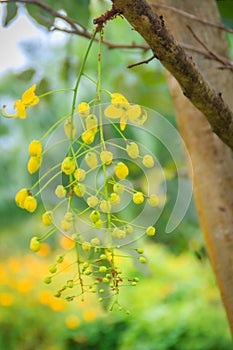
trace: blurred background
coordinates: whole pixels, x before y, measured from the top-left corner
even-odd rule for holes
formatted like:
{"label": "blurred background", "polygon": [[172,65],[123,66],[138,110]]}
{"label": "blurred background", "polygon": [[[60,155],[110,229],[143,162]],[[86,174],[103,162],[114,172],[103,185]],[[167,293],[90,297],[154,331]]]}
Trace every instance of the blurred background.
{"label": "blurred background", "polygon": [[[140,283],[135,287],[122,289],[120,302],[130,310],[130,316],[120,311],[108,312],[103,310],[95,295],[91,297],[86,297],[84,302],[77,300],[69,302],[53,296],[54,288],[44,284],[43,280],[48,272],[48,268],[63,249],[69,249],[69,244],[65,238],[58,234],[56,238],[42,244],[42,249],[36,254],[29,251],[29,243],[32,236],[39,234],[42,228],[41,222],[42,204],[36,214],[32,216],[16,206],[14,200],[15,193],[22,187],[31,187],[38,175],[29,176],[26,169],[28,145],[32,139],[39,139],[53,123],[70,110],[71,95],[65,93],[51,95],[41,101],[35,111],[28,110],[28,119],[0,119],[0,272],[0,349],[38,350],[93,349],[188,350],[228,350],[232,348],[229,329],[218,290],[204,245],[193,201],[181,224],[170,234],[163,233],[177,195],[177,171],[159,144],[152,144],[167,177],[168,197],[163,213],[156,224],[157,232],[155,237],[141,239],[140,245],[145,247],[145,254],[148,259],[148,268],[142,269],[131,262],[122,262],[129,275],[140,277]],[[0,33],[1,54],[0,59],[0,105],[12,106],[27,88],[36,82],[38,94],[54,89],[73,87],[88,43],[87,39],[55,31],[51,33],[31,19],[23,6],[18,10],[18,18],[5,27],[6,13],[3,5],[0,9],[1,22]],[[171,98],[167,86],[164,68],[155,60],[147,65],[127,69],[128,65],[148,58],[150,54],[138,49],[110,49],[103,46],[103,85],[109,91],[122,93],[131,101],[155,110],[176,126]],[[123,19],[118,18],[108,24],[105,30],[105,38],[115,43],[132,42],[143,43],[142,39],[133,31]],[[109,5],[108,1],[93,1],[87,2],[79,1],[83,4],[82,23],[92,29],[92,19],[102,13]],[[94,45],[87,62],[86,72],[96,80],[97,58],[97,45]],[[89,100],[95,88],[84,78],[79,89],[78,100]],[[185,160],[181,157],[179,170],[185,183],[190,185]],[[229,44],[233,54],[233,42],[229,35]]]}

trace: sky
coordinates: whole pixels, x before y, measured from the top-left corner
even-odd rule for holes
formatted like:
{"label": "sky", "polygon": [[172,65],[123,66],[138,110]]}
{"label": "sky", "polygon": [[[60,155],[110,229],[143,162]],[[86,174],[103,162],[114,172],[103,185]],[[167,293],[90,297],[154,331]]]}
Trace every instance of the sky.
{"label": "sky", "polygon": [[36,40],[47,41],[47,40],[58,41],[64,39],[64,34],[60,33],[52,33],[48,35],[47,31],[38,26],[27,18],[21,10],[17,19],[10,24],[7,28],[3,27],[3,12],[1,4],[0,6],[0,45],[1,49],[0,58],[0,76],[4,73],[9,69],[13,69],[17,70],[26,64],[27,61],[20,46],[20,42],[30,39]]}

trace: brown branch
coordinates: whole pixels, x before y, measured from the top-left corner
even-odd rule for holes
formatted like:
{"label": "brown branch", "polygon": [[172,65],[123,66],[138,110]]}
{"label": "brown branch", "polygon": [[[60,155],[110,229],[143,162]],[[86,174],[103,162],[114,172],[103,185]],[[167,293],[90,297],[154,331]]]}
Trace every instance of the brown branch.
{"label": "brown branch", "polygon": [[[200,43],[203,48],[207,51],[210,56],[214,58],[214,59],[222,64],[227,67],[231,66],[231,62],[229,60],[223,59],[219,56],[214,53],[210,50],[209,49],[195,33],[189,25],[187,25],[188,30],[189,30],[198,43]],[[233,71],[233,64],[231,68]]]}
{"label": "brown branch", "polygon": [[145,0],[112,0],[115,7],[128,21],[133,27],[146,41],[165,68],[174,76],[179,83],[185,96],[206,116],[214,132],[233,150],[233,113],[224,101],[220,93],[216,92],[208,83],[204,78],[193,61],[186,53],[182,47],[177,43],[172,35],[166,27],[164,22],[163,17],[157,15],[150,4]]}
{"label": "brown branch", "polygon": [[127,68],[132,68],[136,66],[142,65],[143,64],[147,64],[153,60],[153,59],[157,57],[154,55],[153,56],[146,60],[141,61],[133,64],[128,65]]}
{"label": "brown branch", "polygon": [[77,28],[77,26],[81,28],[84,33],[86,30],[86,28],[74,19],[60,13],[61,12],[55,11],[55,10],[44,3],[37,0],[1,0],[1,3],[10,3],[8,2],[31,4],[35,5],[41,8],[51,15],[55,18],[59,18],[63,20],[69,24],[76,32],[77,30],[81,32],[81,30]]}
{"label": "brown branch", "polygon": [[200,18],[194,15],[179,9],[177,9],[177,8],[165,5],[161,5],[153,2],[151,5],[156,8],[163,8],[171,11],[181,15],[185,17],[189,18],[195,21],[197,21],[206,25],[220,29],[230,33],[233,33],[233,30],[229,28],[223,27],[225,26],[215,24],[205,19]]}
{"label": "brown branch", "polygon": [[[82,25],[76,20],[65,15],[63,15],[41,2],[37,0],[0,0],[1,3],[15,2],[32,4],[41,8],[51,15],[55,18],[60,18],[70,25],[72,29],[65,28],[61,28],[57,26],[51,21],[45,18],[42,19],[48,24],[51,25],[52,29],[70,34],[77,35],[84,37],[91,40],[93,34],[89,31],[88,31],[86,27]],[[127,49],[140,49],[144,51],[150,50],[150,47],[147,45],[133,43],[131,44],[113,43],[107,40],[102,40],[103,44],[105,44],[110,49],[120,49],[118,48]],[[98,42],[99,38],[95,38],[95,41]]]}

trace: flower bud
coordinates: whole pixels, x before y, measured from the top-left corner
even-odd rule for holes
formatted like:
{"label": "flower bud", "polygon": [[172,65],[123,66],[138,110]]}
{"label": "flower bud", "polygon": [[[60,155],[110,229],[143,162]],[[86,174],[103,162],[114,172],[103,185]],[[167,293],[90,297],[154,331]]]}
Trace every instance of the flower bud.
{"label": "flower bud", "polygon": [[68,175],[72,174],[75,170],[76,166],[75,161],[74,159],[70,157],[67,157],[63,160],[61,168],[63,172],[67,175]]}
{"label": "flower bud", "polygon": [[62,198],[65,197],[67,192],[65,188],[63,187],[65,186],[59,185],[56,187],[55,193],[58,198]]}
{"label": "flower bud", "polygon": [[30,174],[35,174],[33,173],[37,172],[40,167],[41,163],[41,157],[30,157],[30,158],[27,164],[27,169]]}
{"label": "flower bud", "polygon": [[42,221],[45,226],[50,226],[52,223],[52,212],[50,211],[46,211],[42,216]]}
{"label": "flower bud", "polygon": [[31,213],[35,211],[37,207],[37,202],[35,198],[31,196],[29,196],[25,199],[24,203],[24,207],[27,211]]}
{"label": "flower bud", "polygon": [[40,250],[41,244],[40,245],[39,238],[37,237],[33,237],[30,242],[30,250],[32,250],[34,252],[38,252]]}
{"label": "flower bud", "polygon": [[104,150],[104,152],[103,150],[100,154],[100,158],[102,162],[103,163],[107,165],[110,165],[112,162],[113,156],[112,152]]}
{"label": "flower bud", "polygon": [[145,155],[143,158],[142,162],[144,166],[148,168],[152,168],[154,165],[154,160],[152,156],[150,155]]}
{"label": "flower bud", "polygon": [[97,167],[98,163],[98,159],[96,153],[92,152],[88,152],[85,156],[85,160],[87,165],[91,168],[93,168]]}
{"label": "flower bud", "polygon": [[18,207],[19,205],[19,207],[24,209],[24,204],[25,200],[28,196],[29,193],[28,189],[24,188],[17,192],[17,194],[15,196],[15,201],[17,205]]}
{"label": "flower bud", "polygon": [[37,140],[33,140],[29,145],[28,150],[29,155],[32,157],[40,157],[42,154],[43,149],[42,148],[41,142]]}
{"label": "flower bud", "polygon": [[144,199],[143,193],[141,192],[136,192],[133,196],[133,201],[135,204],[139,204],[143,203]]}
{"label": "flower bud", "polygon": [[129,172],[129,170],[127,166],[122,162],[120,162],[115,166],[114,171],[116,176],[120,179],[124,179],[128,176]]}
{"label": "flower bud", "polygon": [[86,171],[84,170],[85,169],[79,168],[75,170],[74,175],[75,179],[79,181],[80,182],[84,181],[86,177]]}
{"label": "flower bud", "polygon": [[82,102],[78,105],[77,109],[79,114],[84,117],[88,116],[90,111],[90,107],[88,103],[84,102]]}

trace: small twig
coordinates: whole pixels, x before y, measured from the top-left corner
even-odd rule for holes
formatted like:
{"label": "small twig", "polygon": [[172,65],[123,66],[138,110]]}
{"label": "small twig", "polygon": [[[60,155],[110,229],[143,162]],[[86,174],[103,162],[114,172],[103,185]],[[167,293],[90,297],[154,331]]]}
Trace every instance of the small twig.
{"label": "small twig", "polygon": [[205,19],[200,18],[194,15],[187,12],[181,10],[177,8],[168,6],[166,5],[162,5],[155,3],[150,4],[154,7],[158,8],[162,8],[167,9],[183,16],[199,22],[209,26],[211,26],[230,33],[233,33],[233,30],[229,28],[227,28],[221,25],[215,24]]}
{"label": "small twig", "polygon": [[96,30],[100,32],[103,28],[104,26],[107,22],[108,21],[116,18],[116,16],[120,15],[119,10],[118,12],[112,3],[112,7],[111,9],[106,11],[105,13],[98,17],[93,20],[93,24],[97,25],[97,26]]}
{"label": "small twig", "polygon": [[[201,48],[197,47],[187,44],[181,43],[181,45],[184,49],[192,51],[198,53],[207,57],[208,58],[216,60],[216,58],[211,54],[207,51]],[[219,61],[219,59],[225,62],[225,63],[224,67],[220,67],[219,69],[233,69],[233,62],[230,62],[226,57],[214,55],[219,58],[218,59],[217,61]]]}
{"label": "small twig", "polygon": [[143,64],[147,64],[155,58],[156,58],[156,55],[153,55],[153,56],[146,60],[141,61],[127,66],[127,68],[132,68],[136,66],[142,65]]}
{"label": "small twig", "polygon": [[[210,50],[209,49],[201,40],[194,32],[190,26],[188,24],[187,26],[188,30],[192,33],[193,37],[197,40],[198,44],[199,42],[203,48],[207,51],[209,55],[215,59],[216,61],[220,62],[223,66],[227,66],[227,67],[231,66],[231,62],[229,60],[223,59],[219,56],[214,53]],[[233,69],[233,65],[232,68],[230,69]]]}
{"label": "small twig", "polygon": [[65,15],[62,15],[60,12],[56,11],[55,10],[44,3],[37,0],[1,0],[1,3],[6,3],[13,2],[17,3],[18,2],[20,3],[31,4],[35,5],[41,8],[46,11],[46,12],[51,14],[54,18],[59,18],[63,20],[69,24],[74,30],[77,30],[77,24],[84,32],[86,29],[86,28],[78,22],[72,18],[69,17]]}

